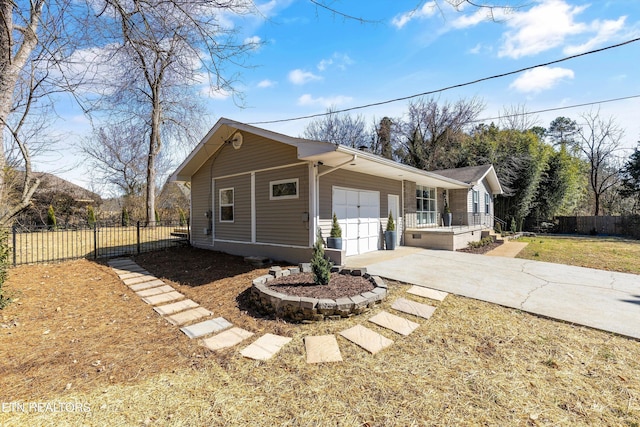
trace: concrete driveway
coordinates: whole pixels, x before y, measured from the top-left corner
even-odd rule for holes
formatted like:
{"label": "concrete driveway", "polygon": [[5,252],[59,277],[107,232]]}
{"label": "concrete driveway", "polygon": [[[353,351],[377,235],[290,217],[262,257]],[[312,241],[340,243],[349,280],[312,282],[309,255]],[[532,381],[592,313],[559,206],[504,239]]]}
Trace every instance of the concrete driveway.
{"label": "concrete driveway", "polygon": [[368,273],[391,279],[448,292],[525,311],[640,339],[640,275],[612,272],[522,259],[482,256],[456,252],[429,250],[403,247],[396,251],[383,251],[347,258],[347,266],[366,266]]}

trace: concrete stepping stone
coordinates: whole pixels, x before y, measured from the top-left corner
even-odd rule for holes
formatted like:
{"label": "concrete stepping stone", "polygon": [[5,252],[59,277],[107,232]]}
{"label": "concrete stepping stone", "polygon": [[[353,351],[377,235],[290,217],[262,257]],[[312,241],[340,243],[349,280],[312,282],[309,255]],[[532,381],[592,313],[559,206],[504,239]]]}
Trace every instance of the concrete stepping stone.
{"label": "concrete stepping stone", "polygon": [[150,305],[156,305],[178,300],[185,298],[184,295],[176,291],[175,291],[165,293],[142,298],[142,302],[143,301]]}
{"label": "concrete stepping stone", "polygon": [[429,305],[416,302],[402,298],[398,298],[392,305],[392,308],[401,312],[413,315],[427,319],[431,317],[436,308]]}
{"label": "concrete stepping stone", "polygon": [[250,345],[241,351],[241,354],[245,357],[257,360],[268,360],[279,351],[282,347],[290,342],[292,338],[267,333]]}
{"label": "concrete stepping stone", "polygon": [[408,293],[414,295],[439,301],[443,301],[449,293],[441,291],[414,285],[406,291]]}
{"label": "concrete stepping stone", "polygon": [[134,264],[132,265],[137,265],[134,261],[129,258],[114,258],[116,259],[111,259],[107,261],[108,265],[109,265],[113,267],[120,268],[123,266],[129,265]]}
{"label": "concrete stepping stone", "polygon": [[203,307],[196,307],[196,308],[176,313],[176,314],[165,317],[166,320],[174,325],[181,325],[206,317],[211,316],[213,313]]}
{"label": "concrete stepping stone", "polygon": [[119,273],[119,277],[122,281],[123,280],[144,276],[149,274],[145,274],[136,272],[126,272],[128,273],[120,274]]}
{"label": "concrete stepping stone", "polygon": [[137,265],[121,269],[112,267],[115,273],[119,275],[119,276],[125,274],[133,273],[150,274],[144,268]]}
{"label": "concrete stepping stone", "polygon": [[341,362],[343,360],[340,351],[335,335],[324,335],[322,336],[308,336],[304,338],[306,354],[306,359],[307,363]]}
{"label": "concrete stepping stone", "polygon": [[356,325],[339,333],[340,335],[363,348],[373,354],[375,354],[394,343],[393,341],[376,332],[361,325]]}
{"label": "concrete stepping stone", "polygon": [[367,320],[373,323],[402,335],[407,336],[413,332],[420,325],[405,318],[383,311]]}
{"label": "concrete stepping stone", "polygon": [[129,288],[135,292],[140,291],[146,289],[152,288],[165,285],[165,283],[161,280],[158,279],[147,282],[140,283],[138,284],[130,285]]}
{"label": "concrete stepping stone", "polygon": [[214,351],[234,346],[255,334],[238,327],[233,327],[212,337],[203,340],[202,344],[210,350]]}
{"label": "concrete stepping stone", "polygon": [[136,292],[137,295],[141,297],[147,297],[156,295],[169,292],[175,291],[175,289],[169,285],[163,285],[165,286],[161,286],[147,289]]}
{"label": "concrete stepping stone", "polygon": [[123,280],[123,283],[127,285],[132,285],[136,284],[150,281],[154,280],[158,280],[158,278],[154,276],[148,275],[144,275],[142,276],[141,276]]}
{"label": "concrete stepping stone", "polygon": [[188,326],[179,329],[184,333],[190,338],[198,338],[208,334],[217,333],[227,329],[231,328],[233,325],[225,319],[221,317],[216,318],[208,320],[201,322]]}
{"label": "concrete stepping stone", "polygon": [[162,316],[166,316],[174,314],[183,311],[194,308],[199,307],[199,304],[189,299],[187,299],[178,302],[160,306],[154,307],[155,311]]}

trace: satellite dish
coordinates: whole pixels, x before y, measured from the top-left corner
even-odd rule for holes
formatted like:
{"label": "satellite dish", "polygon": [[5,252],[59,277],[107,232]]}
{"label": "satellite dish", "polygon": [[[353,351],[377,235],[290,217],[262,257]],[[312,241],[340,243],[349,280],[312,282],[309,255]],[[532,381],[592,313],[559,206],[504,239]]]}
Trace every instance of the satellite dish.
{"label": "satellite dish", "polygon": [[236,132],[233,136],[231,141],[232,143],[233,148],[237,150],[238,149],[242,146],[243,140],[243,136],[240,132]]}

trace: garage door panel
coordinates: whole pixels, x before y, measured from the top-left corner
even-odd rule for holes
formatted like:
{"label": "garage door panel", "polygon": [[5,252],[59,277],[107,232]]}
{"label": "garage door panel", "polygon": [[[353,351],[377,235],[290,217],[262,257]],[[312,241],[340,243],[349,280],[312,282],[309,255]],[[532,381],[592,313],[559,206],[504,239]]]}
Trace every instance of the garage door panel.
{"label": "garage door panel", "polygon": [[352,255],[377,250],[380,231],[379,212],[380,201],[378,192],[342,189],[333,188],[333,209],[343,230],[343,240],[345,245],[346,255]]}

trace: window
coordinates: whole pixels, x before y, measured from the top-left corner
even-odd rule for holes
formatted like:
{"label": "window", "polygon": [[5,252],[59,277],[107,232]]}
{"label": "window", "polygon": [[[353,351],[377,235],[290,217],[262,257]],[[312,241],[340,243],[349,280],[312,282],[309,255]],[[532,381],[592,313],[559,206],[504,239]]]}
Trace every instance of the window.
{"label": "window", "polygon": [[289,199],[298,198],[298,179],[289,179],[287,180],[271,181],[269,185],[270,185],[270,200],[279,199]]}
{"label": "window", "polygon": [[219,205],[220,209],[219,220],[221,222],[234,222],[234,188],[227,188],[225,189],[220,189],[219,194]]}
{"label": "window", "polygon": [[416,186],[417,220],[417,225],[432,225],[437,223],[436,218],[436,194],[435,189],[418,185]]}
{"label": "window", "polygon": [[473,210],[473,214],[478,214],[479,212],[479,191],[474,190],[472,194]]}
{"label": "window", "polygon": [[485,214],[490,214],[490,195],[487,193],[485,193]]}

